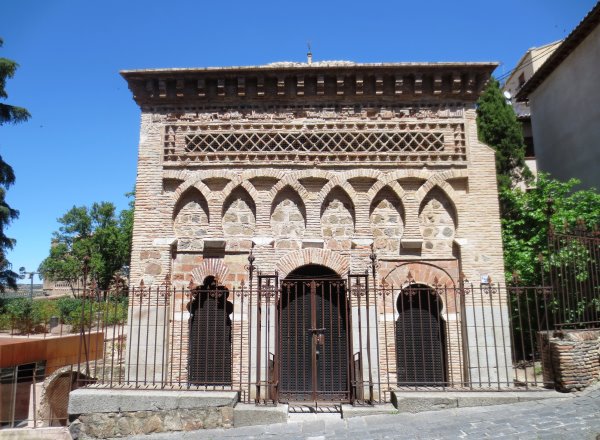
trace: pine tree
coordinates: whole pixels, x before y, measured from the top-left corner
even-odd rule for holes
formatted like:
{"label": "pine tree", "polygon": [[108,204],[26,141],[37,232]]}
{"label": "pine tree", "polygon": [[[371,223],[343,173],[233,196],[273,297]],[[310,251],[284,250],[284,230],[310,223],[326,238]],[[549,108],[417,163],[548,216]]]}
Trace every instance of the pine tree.
{"label": "pine tree", "polygon": [[500,89],[498,81],[492,78],[479,98],[477,112],[477,127],[480,140],[496,150],[496,168],[498,180],[499,190],[509,189],[519,182],[531,179],[531,173],[525,163],[525,146],[521,126],[511,105],[508,104]]}
{"label": "pine tree", "polygon": [[[4,292],[6,288],[16,289],[16,281],[18,276],[15,272],[11,270],[11,265],[6,257],[7,251],[13,248],[15,244],[15,240],[6,236],[5,229],[10,223],[18,217],[18,211],[10,207],[6,202],[5,197],[7,189],[14,183],[15,179],[14,171],[10,165],[3,161],[0,155],[0,292]],[[30,116],[29,112],[24,108],[15,106],[0,102],[0,126],[4,124],[10,123],[14,124],[26,121]],[[3,100],[9,98],[5,90],[6,80],[13,77],[18,66],[17,62],[4,58],[0,57],[0,99]],[[3,40],[0,38],[0,48],[3,44]]]}

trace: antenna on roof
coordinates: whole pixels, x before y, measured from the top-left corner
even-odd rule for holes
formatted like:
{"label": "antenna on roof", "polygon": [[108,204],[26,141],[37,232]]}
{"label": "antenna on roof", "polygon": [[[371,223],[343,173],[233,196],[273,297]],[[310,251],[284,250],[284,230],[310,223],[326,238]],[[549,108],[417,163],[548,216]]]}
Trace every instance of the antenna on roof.
{"label": "antenna on roof", "polygon": [[312,57],[311,46],[310,42],[311,41],[307,42],[308,50],[307,57],[307,61],[308,65],[311,65],[312,63]]}

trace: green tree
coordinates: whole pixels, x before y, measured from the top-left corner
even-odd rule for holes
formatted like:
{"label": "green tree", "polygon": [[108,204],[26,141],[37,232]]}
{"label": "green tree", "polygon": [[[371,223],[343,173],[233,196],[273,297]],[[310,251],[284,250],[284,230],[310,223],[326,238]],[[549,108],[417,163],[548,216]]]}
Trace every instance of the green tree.
{"label": "green tree", "polygon": [[108,289],[115,274],[129,264],[131,244],[133,210],[131,202],[129,209],[122,211],[118,217],[114,205],[108,202],[94,203],[90,208],[84,206],[71,208],[64,216],[58,219],[61,225],[58,231],[53,234],[53,241],[49,255],[40,265],[39,270],[44,278],[67,281],[73,284],[82,279],[84,275],[84,261],[88,258],[89,279],[94,280],[100,289]]}
{"label": "green tree", "polygon": [[[573,188],[580,183],[577,179],[572,179],[567,182],[562,182],[552,179],[546,174],[540,172],[534,187],[525,192],[518,189],[504,188],[501,193],[505,208],[502,219],[502,229],[507,281],[516,272],[524,285],[539,285],[542,281],[542,269],[537,256],[542,255],[546,264],[559,263],[564,256],[551,255],[548,246],[548,219],[557,230],[563,229],[565,224],[571,226],[582,220],[590,230],[600,224],[600,194],[594,189],[573,192]],[[551,199],[551,211],[548,210],[548,203]]]}
{"label": "green tree", "polygon": [[[10,207],[5,199],[7,189],[15,182],[15,176],[12,167],[3,160],[0,155],[0,292],[4,292],[6,288],[17,289],[16,282],[18,275],[11,269],[12,267],[6,256],[7,251],[13,248],[15,244],[15,240],[6,236],[5,229],[12,221],[18,218],[18,211]],[[0,126],[9,123],[15,124],[26,121],[30,116],[29,112],[24,108],[15,106],[0,102]],[[13,77],[19,65],[12,60],[0,57],[0,100],[4,100],[8,98],[5,88],[7,80]],[[3,44],[3,40],[0,38],[0,48]]]}
{"label": "green tree", "polygon": [[479,139],[496,150],[496,166],[499,190],[513,187],[515,183],[531,179],[531,174],[525,163],[525,146],[522,133],[522,128],[511,105],[508,104],[500,89],[498,81],[492,77],[479,99],[477,109],[477,124]]}

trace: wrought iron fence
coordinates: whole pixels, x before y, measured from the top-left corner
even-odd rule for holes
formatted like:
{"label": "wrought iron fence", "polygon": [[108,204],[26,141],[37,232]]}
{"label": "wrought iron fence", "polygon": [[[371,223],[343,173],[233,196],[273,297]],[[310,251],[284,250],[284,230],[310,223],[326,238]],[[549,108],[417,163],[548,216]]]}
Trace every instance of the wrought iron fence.
{"label": "wrought iron fence", "polygon": [[[371,287],[368,275],[354,275],[346,279],[290,279],[279,282],[275,276],[260,275],[256,287],[230,290],[216,284],[190,288],[142,287],[131,289],[128,299],[128,321],[109,322],[105,320],[121,299],[115,296],[88,295],[81,340],[80,386],[88,380],[96,386],[196,390],[239,390],[242,401],[271,402],[326,401],[365,403],[389,401],[394,390],[504,390],[537,389],[552,386],[542,375],[540,332],[553,330],[548,315],[554,297],[550,289],[498,285],[426,286],[418,284]],[[103,348],[91,347],[97,339],[89,338],[96,332],[104,332]],[[102,356],[88,357],[88,351],[102,351]]]}
{"label": "wrought iron fence", "polygon": [[550,227],[549,238],[549,257],[546,263],[546,269],[549,274],[548,284],[552,287],[554,294],[552,309],[552,319],[555,326],[563,328],[600,328],[600,233],[597,229],[591,230],[587,229],[582,221],[573,228],[565,227],[563,231],[558,231]]}
{"label": "wrought iron fence", "polygon": [[279,281],[277,274],[253,273],[253,262],[249,259],[250,286],[229,290],[211,276],[201,285],[136,287],[126,290],[105,292],[89,288],[77,293],[77,298],[65,299],[54,316],[47,314],[0,322],[0,330],[13,337],[48,338],[77,334],[76,360],[53,365],[44,361],[6,366],[0,370],[0,427],[67,424],[66,407],[70,390],[83,386],[116,388],[198,390],[230,390],[238,392],[243,402],[350,402],[358,405],[391,401],[394,392],[412,390],[537,390],[554,387],[553,362],[548,362],[547,341],[553,332],[571,328],[600,328],[600,236],[581,228],[567,232],[550,231],[548,257],[543,262],[544,286],[477,284],[461,281],[458,285],[418,284],[410,277],[400,286],[376,284],[368,273],[350,274],[344,279],[333,273],[314,276],[299,273]]}

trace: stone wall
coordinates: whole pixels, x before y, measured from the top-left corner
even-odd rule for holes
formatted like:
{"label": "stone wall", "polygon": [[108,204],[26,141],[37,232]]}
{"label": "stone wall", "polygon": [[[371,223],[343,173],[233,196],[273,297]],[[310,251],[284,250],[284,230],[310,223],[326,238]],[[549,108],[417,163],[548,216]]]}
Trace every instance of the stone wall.
{"label": "stone wall", "polygon": [[539,334],[540,344],[542,348],[542,358],[544,383],[550,384],[554,383],[556,389],[566,392],[580,390],[600,379],[600,330],[565,330],[552,333],[543,332]]}
{"label": "stone wall", "polygon": [[233,426],[233,411],[239,395],[235,392],[209,392],[150,390],[79,389],[71,392],[69,402],[70,430],[74,439],[125,437],[129,435],[176,431],[188,431]]}
{"label": "stone wall", "polygon": [[148,434],[164,432],[191,431],[202,429],[228,428],[233,426],[233,407],[228,407],[214,408],[182,409],[124,412],[81,414],[70,424],[70,431],[74,440],[81,439],[102,439],[129,436],[139,434]]}

